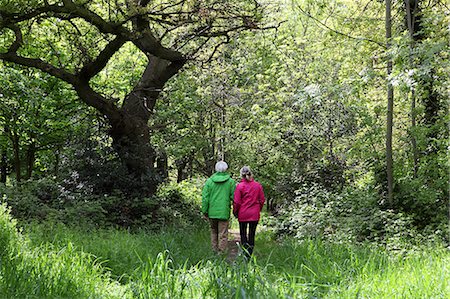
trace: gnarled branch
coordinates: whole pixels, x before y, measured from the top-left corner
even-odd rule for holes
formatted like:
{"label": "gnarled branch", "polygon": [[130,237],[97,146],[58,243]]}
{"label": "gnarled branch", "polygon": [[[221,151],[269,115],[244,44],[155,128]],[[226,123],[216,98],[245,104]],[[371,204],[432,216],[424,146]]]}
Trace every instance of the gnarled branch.
{"label": "gnarled branch", "polygon": [[100,53],[95,60],[85,65],[81,70],[79,74],[84,78],[89,79],[93,77],[101,71],[106,65],[110,59],[123,45],[127,40],[121,36],[117,36],[114,40],[107,44],[107,45]]}

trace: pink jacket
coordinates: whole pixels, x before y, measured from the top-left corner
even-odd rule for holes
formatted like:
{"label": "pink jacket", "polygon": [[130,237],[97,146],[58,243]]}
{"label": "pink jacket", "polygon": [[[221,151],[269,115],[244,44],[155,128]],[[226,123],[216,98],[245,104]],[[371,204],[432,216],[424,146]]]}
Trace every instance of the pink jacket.
{"label": "pink jacket", "polygon": [[265,198],[261,184],[253,180],[249,181],[243,178],[237,186],[234,193],[233,214],[238,218],[239,222],[259,221],[260,217],[260,212],[265,202]]}

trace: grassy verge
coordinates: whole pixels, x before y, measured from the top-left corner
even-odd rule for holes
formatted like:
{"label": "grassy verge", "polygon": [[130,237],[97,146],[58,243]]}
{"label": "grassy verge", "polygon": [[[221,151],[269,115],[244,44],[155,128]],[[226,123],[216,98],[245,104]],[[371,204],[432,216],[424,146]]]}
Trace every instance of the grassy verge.
{"label": "grassy verge", "polygon": [[141,232],[133,234],[125,230],[105,229],[91,231],[59,225],[38,225],[26,226],[24,234],[18,231],[14,222],[9,216],[4,206],[0,207],[0,297],[7,298],[446,298],[450,292],[450,255],[447,250],[436,247],[396,254],[370,245],[334,244],[311,240],[300,242],[289,240],[275,242],[266,231],[258,233],[254,259],[247,263],[240,257],[233,261],[214,255],[210,249],[207,226],[194,231],[167,230],[159,233]]}
{"label": "grassy verge", "polygon": [[306,298],[314,297],[349,298],[445,298],[450,291],[448,283],[450,278],[449,265],[450,255],[445,249],[433,248],[411,251],[406,254],[396,254],[371,245],[334,244],[313,240],[301,242],[286,240],[280,243],[272,240],[269,233],[259,233],[256,246],[255,259],[248,264],[239,258],[233,262],[228,262],[223,258],[214,255],[209,248],[209,237],[207,227],[194,231],[169,230],[158,233],[143,232],[132,234],[124,230],[104,230],[88,231],[60,226],[46,226],[34,225],[27,230],[35,246],[50,244],[56,248],[64,248],[69,242],[74,244],[80,252],[86,252],[94,256],[126,287],[130,290],[135,298]]}
{"label": "grassy verge", "polygon": [[5,205],[0,205],[0,298],[130,298],[131,294],[128,289],[122,286],[115,281],[110,279],[109,275],[95,259],[92,255],[78,250],[70,243],[57,248],[48,242],[39,246],[31,245],[28,239],[17,229],[16,222],[11,218]]}

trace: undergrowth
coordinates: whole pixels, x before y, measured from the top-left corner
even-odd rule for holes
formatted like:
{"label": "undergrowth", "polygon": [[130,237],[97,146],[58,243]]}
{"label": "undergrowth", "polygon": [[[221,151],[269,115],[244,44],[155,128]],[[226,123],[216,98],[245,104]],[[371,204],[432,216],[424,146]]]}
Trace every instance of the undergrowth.
{"label": "undergrowth", "polygon": [[448,250],[438,245],[406,251],[392,251],[369,244],[334,243],[313,239],[299,241],[294,239],[274,240],[269,232],[258,232],[253,260],[246,261],[240,256],[232,261],[222,256],[215,255],[210,249],[207,223],[195,230],[170,229],[160,232],[145,231],[133,232],[123,229],[91,229],[75,228],[63,225],[27,224],[21,232],[3,204],[0,208],[0,257],[0,297],[7,298],[445,298],[450,292],[448,282],[450,278],[450,255]]}

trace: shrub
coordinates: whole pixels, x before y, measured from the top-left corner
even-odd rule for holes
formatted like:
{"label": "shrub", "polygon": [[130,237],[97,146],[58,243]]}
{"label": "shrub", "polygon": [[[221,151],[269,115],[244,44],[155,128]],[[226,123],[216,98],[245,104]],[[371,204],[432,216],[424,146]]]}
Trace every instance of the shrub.
{"label": "shrub", "polygon": [[317,184],[304,185],[296,191],[296,195],[293,200],[280,208],[275,224],[278,235],[291,235],[298,239],[317,238],[323,238],[336,241],[342,241],[346,240],[360,242],[368,240],[373,241],[393,247],[397,247],[405,240],[411,240],[417,237],[421,238],[416,229],[413,218],[408,214],[391,210],[382,210],[378,201],[377,190],[348,188],[339,193],[330,191]]}
{"label": "shrub", "polygon": [[70,224],[82,224],[86,226],[101,227],[118,225],[124,227],[144,227],[158,230],[162,226],[184,226],[198,223],[201,218],[200,210],[201,196],[201,191],[197,184],[186,182],[178,183],[167,183],[160,185],[157,194],[152,197],[133,196],[125,194],[118,189],[111,193],[99,194],[93,193],[90,188],[80,187],[73,189],[66,189],[67,182],[59,182],[55,179],[48,178],[32,180],[9,186],[0,185],[0,193],[3,194],[2,200],[7,202],[11,206],[12,214],[21,221],[35,220],[39,222],[46,221],[55,221]]}
{"label": "shrub", "polygon": [[153,223],[156,221],[164,225],[168,225],[185,226],[195,224],[199,224],[202,218],[200,209],[201,201],[201,190],[198,184],[186,181],[179,183],[168,183],[161,185],[156,195],[156,200],[158,209],[154,214],[155,218],[153,219]]}

